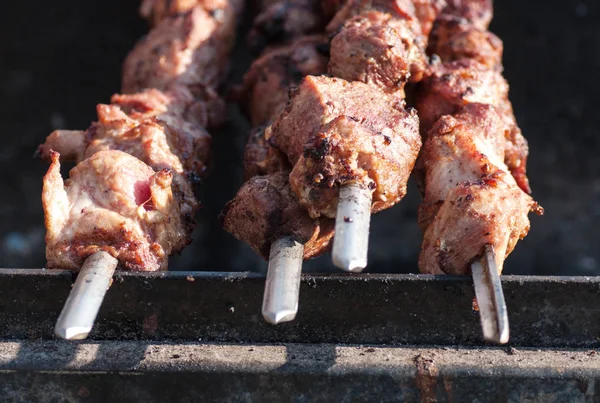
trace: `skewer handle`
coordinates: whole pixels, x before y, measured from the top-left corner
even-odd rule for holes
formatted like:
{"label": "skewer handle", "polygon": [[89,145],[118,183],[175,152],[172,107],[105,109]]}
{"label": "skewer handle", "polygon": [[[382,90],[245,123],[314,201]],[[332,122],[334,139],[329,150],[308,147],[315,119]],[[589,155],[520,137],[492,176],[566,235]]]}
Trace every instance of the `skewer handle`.
{"label": "skewer handle", "polygon": [[507,343],[509,339],[509,325],[506,305],[499,275],[496,264],[495,254],[492,246],[488,244],[485,248],[483,256],[471,264],[471,266],[474,283],[477,302],[479,309],[483,334],[485,340],[501,344]]}
{"label": "skewer handle", "polygon": [[283,237],[276,240],[271,246],[269,262],[262,307],[262,315],[267,322],[274,324],[291,321],[295,319],[298,309],[300,283],[304,250],[304,245],[299,243],[292,237]]}
{"label": "skewer handle", "polygon": [[55,326],[55,335],[60,338],[68,340],[81,340],[86,338],[92,329],[97,315],[106,293],[117,265],[119,261],[107,253],[100,251],[86,258]]}
{"label": "skewer handle", "polygon": [[333,264],[339,268],[351,272],[360,272],[367,266],[367,260],[370,222],[372,199],[372,193],[369,189],[356,185],[348,185],[341,187],[339,195],[339,200],[336,217],[335,230],[335,234],[333,242],[332,255]]}

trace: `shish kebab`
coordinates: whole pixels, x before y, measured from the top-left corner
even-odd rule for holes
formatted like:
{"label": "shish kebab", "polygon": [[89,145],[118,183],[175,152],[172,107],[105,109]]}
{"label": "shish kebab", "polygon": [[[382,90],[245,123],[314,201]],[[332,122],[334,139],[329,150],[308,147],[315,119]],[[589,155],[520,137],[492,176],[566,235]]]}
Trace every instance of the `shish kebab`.
{"label": "shish kebab", "polygon": [[461,1],[462,7],[448,8],[436,21],[429,42],[429,52],[441,58],[441,62],[434,63],[429,73],[416,90],[416,105],[420,115],[424,143],[417,172],[424,197],[419,210],[419,223],[424,233],[419,268],[423,273],[472,275],[485,339],[499,343],[507,343],[509,336],[508,316],[499,277],[505,259],[514,248],[518,240],[526,236],[530,227],[528,213],[532,211],[542,215],[543,209],[531,198],[529,184],[526,175],[527,143],[517,125],[508,96],[508,85],[501,74],[502,41],[487,30],[492,14],[492,1]]}
{"label": "shish kebab", "polygon": [[[142,13],[154,21],[155,25],[148,35],[140,41],[128,56],[123,69],[123,94],[113,96],[110,105],[97,105],[98,120],[85,131],[56,130],[39,149],[40,154],[52,163],[45,177],[42,196],[47,228],[47,268],[81,270],[56,325],[55,332],[58,337],[69,339],[84,339],[89,334],[117,265],[132,271],[166,270],[169,255],[179,251],[189,243],[197,204],[191,184],[203,175],[209,151],[210,137],[204,128],[218,125],[223,118],[224,103],[215,92],[227,68],[227,56],[233,44],[237,3],[222,1],[193,2],[145,1],[142,5]],[[78,162],[65,183],[60,173],[60,160]]]}
{"label": "shish kebab", "polygon": [[250,134],[244,155],[244,167],[246,180],[235,197],[226,207],[221,216],[224,228],[240,239],[247,242],[254,250],[265,258],[270,257],[262,308],[262,313],[265,320],[273,324],[293,320],[297,312],[302,259],[316,256],[323,253],[333,234],[333,222],[329,220],[312,220],[300,205],[290,188],[288,180],[290,165],[284,154],[269,145],[265,129],[287,104],[289,87],[298,85],[304,76],[311,74],[323,74],[327,72],[328,52],[328,41],[324,35],[304,35],[318,31],[323,32],[325,25],[325,16],[318,10],[319,2],[312,0],[286,0],[268,4],[255,20],[248,38],[251,48],[255,51],[263,50],[263,54],[253,62],[244,78],[244,82],[237,92],[238,101],[254,127]]}
{"label": "shish kebab", "polygon": [[[301,261],[327,252],[333,232],[332,218],[336,213],[337,187],[344,183],[365,181],[358,189],[369,195],[364,206],[367,229],[363,231],[364,251],[366,255],[369,213],[387,208],[401,199],[404,194],[407,179],[420,147],[416,113],[404,111],[404,85],[409,78],[417,82],[425,67],[424,41],[416,14],[421,15],[427,34],[441,2],[420,2],[421,13],[417,13],[411,2],[382,2],[372,5],[350,2],[339,11],[327,27],[334,38],[329,47],[318,37],[304,37],[288,48],[268,52],[255,62],[246,76],[243,97],[248,114],[253,124],[267,124],[266,128],[260,127],[251,135],[245,157],[247,181],[222,213],[224,228],[264,257],[270,256],[262,315],[271,323],[293,320],[297,311]],[[328,214],[303,212],[303,186],[316,195],[310,201],[323,200],[327,206],[318,206],[322,210],[328,210]],[[346,79],[313,76],[324,73],[325,51],[330,47],[331,58],[328,68],[330,73]],[[358,218],[342,208],[343,226],[358,222]],[[299,83],[281,117],[277,116],[288,99],[287,86]],[[363,52],[348,58],[349,50],[365,44]],[[378,193],[375,202],[371,204],[371,192]],[[376,60],[376,66],[368,65],[372,59]],[[321,172],[330,172],[327,180]],[[376,176],[376,181],[369,180],[369,175]],[[336,166],[336,157],[343,163]],[[350,243],[347,253],[355,245]],[[314,183],[315,178],[323,183]]]}

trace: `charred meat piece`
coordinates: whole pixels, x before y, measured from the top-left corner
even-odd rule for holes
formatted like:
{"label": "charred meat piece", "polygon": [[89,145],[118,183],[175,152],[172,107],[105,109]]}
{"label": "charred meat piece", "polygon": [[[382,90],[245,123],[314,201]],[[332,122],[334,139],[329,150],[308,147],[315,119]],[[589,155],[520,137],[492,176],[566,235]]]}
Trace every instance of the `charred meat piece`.
{"label": "charred meat piece", "polygon": [[237,91],[237,98],[253,126],[263,125],[281,113],[287,103],[289,88],[298,85],[306,75],[319,75],[327,73],[328,53],[329,48],[327,39],[322,36],[311,36],[302,38],[287,46],[265,52],[261,57],[254,61],[244,77],[243,85]]}
{"label": "charred meat piece", "polygon": [[143,38],[137,44],[127,57],[123,67],[122,89],[124,93],[132,93],[148,88],[167,90],[174,85],[217,88],[227,70],[229,52],[233,44],[235,32],[235,13],[230,2],[223,2],[223,7],[219,12],[207,10],[201,6],[196,6],[184,13],[166,17]]}
{"label": "charred meat piece", "polygon": [[387,92],[394,92],[403,89],[408,80],[415,81],[420,81],[427,64],[423,42],[418,40],[420,36],[414,34],[406,20],[394,18],[388,13],[372,10],[358,15],[347,21],[331,41],[329,71],[332,76],[342,78],[348,81],[361,81],[365,83],[375,85]]}
{"label": "charred meat piece", "polygon": [[433,66],[429,76],[422,81],[417,89],[416,104],[421,122],[421,126],[424,134],[429,130],[435,121],[443,115],[455,113],[456,109],[470,103],[484,103],[496,106],[507,114],[512,114],[512,107],[508,99],[508,93],[509,87],[506,81],[499,72],[491,70],[484,65],[474,60],[463,59],[457,61],[439,64]]}
{"label": "charred meat piece", "polygon": [[326,30],[330,35],[335,35],[347,21],[356,16],[369,11],[378,11],[389,14],[391,19],[400,19],[405,20],[418,41],[425,43],[426,39],[423,33],[419,20],[418,20],[414,2],[410,0],[372,0],[368,1],[360,0],[346,0],[343,5],[328,24]]}
{"label": "charred meat piece", "polygon": [[431,130],[423,147],[422,153],[426,175],[424,200],[419,210],[419,222],[425,234],[418,266],[422,272],[437,274],[469,274],[471,260],[481,255],[486,244],[491,244],[496,252],[497,266],[501,271],[504,260],[513,249],[517,241],[525,237],[529,230],[529,220],[527,216],[530,211],[542,211],[528,194],[521,190],[505,166],[506,150],[511,147],[506,138],[507,122],[494,106],[471,104],[461,109],[453,116],[444,116],[438,120]]}
{"label": "charred meat piece", "polygon": [[429,39],[428,53],[432,54],[436,54],[445,62],[453,61],[463,59],[472,59],[477,61],[489,68],[501,72],[503,68],[502,63],[503,43],[497,36],[490,32],[476,27],[470,24],[464,19],[451,16],[443,16],[437,19]]}
{"label": "charred meat piece", "polygon": [[268,259],[272,243],[280,237],[285,236],[294,236],[299,242],[304,244],[304,259],[315,257],[327,251],[334,232],[334,221],[325,218],[319,219],[311,219],[306,212],[299,204],[296,197],[289,187],[288,178],[288,172],[284,171],[264,176],[255,176],[244,183],[234,198],[225,207],[221,215],[223,227],[237,239],[246,243],[258,254],[264,258]]}
{"label": "charred meat piece", "polygon": [[156,90],[147,90],[140,94],[113,96],[113,103],[109,105],[101,104],[97,106],[98,121],[93,123],[86,131],[70,131],[58,130],[50,134],[39,150],[42,157],[48,159],[52,150],[59,152],[64,156],[63,160],[73,160],[77,162],[89,157],[98,151],[106,149],[117,149],[132,154],[157,170],[168,168],[179,174],[194,178],[202,175],[209,155],[210,137],[198,122],[206,118],[202,108],[192,101],[177,97],[170,93],[164,94]]}
{"label": "charred meat piece", "polygon": [[85,258],[101,250],[107,252],[119,260],[122,267],[136,271],[153,271],[166,269],[169,254],[179,251],[189,243],[189,235],[193,226],[193,217],[179,211],[180,204],[171,189],[172,173],[167,169],[157,172],[131,155],[115,150],[100,152],[83,161],[70,171],[70,179],[64,182],[61,173],[58,153],[51,153],[52,163],[44,178],[42,197],[47,231],[46,240],[47,267],[76,270],[80,268]]}
{"label": "charred meat piece", "polygon": [[422,30],[423,35],[427,37],[429,36],[435,20],[445,8],[447,4],[446,0],[413,0],[414,5],[415,9],[415,13],[420,23]]}
{"label": "charred meat piece", "polygon": [[[499,72],[488,68],[475,60],[467,59],[462,59],[458,61],[440,64],[434,67],[431,75],[420,83],[416,98],[416,103],[421,123],[421,134],[426,137],[428,131],[436,120],[445,115],[454,113],[464,105],[475,103],[489,104],[497,108],[507,123],[505,135],[510,141],[510,147],[507,153],[505,162],[521,188],[527,193],[531,192],[526,174],[526,164],[528,153],[528,144],[517,125],[508,96],[508,84]],[[419,171],[421,167],[420,161],[418,165]]]}
{"label": "charred meat piece", "polygon": [[443,15],[449,15],[465,19],[470,24],[482,30],[487,30],[493,17],[493,0],[446,0],[447,5],[443,10]]}
{"label": "charred meat piece", "polygon": [[251,50],[254,54],[259,54],[268,47],[289,43],[304,36],[318,33],[323,31],[326,23],[325,15],[320,11],[320,4],[318,0],[281,0],[270,5],[264,10],[254,19],[252,28],[248,35],[248,43]]}
{"label": "charred meat piece", "polygon": [[295,90],[288,106],[279,119],[272,127],[271,143],[285,153],[294,167],[290,177],[290,182],[302,205],[307,208],[311,217],[335,217],[339,187],[351,183],[359,183],[373,191],[373,213],[382,210],[398,202],[405,194],[408,177],[413,167],[421,145],[416,113],[406,111],[402,100],[361,82],[349,82],[336,78],[307,76],[300,86]]}
{"label": "charred meat piece", "polygon": [[257,175],[265,175],[281,171],[289,171],[291,168],[286,156],[281,151],[270,145],[266,136],[266,132],[269,132],[265,126],[259,126],[251,131],[244,152],[244,165],[245,181]]}
{"label": "charred meat piece", "polygon": [[225,102],[211,89],[206,87],[203,93],[197,90],[195,95],[186,87],[180,87],[176,86],[165,92],[154,89],[148,89],[134,94],[116,94],[111,97],[111,103],[118,106],[131,117],[139,121],[146,118],[155,117],[173,126],[180,126],[182,121],[195,125],[209,128],[219,126],[224,121],[225,113]]}

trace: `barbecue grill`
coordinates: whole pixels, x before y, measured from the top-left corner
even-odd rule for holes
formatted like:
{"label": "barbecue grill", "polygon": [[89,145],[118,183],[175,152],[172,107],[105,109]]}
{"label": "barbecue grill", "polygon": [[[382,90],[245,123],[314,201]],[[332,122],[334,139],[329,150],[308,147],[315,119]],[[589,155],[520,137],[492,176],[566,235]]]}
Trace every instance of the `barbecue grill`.
{"label": "barbecue grill", "polygon": [[[512,1],[497,1],[492,29],[506,42],[506,75],[512,85],[511,99],[532,148],[530,168],[536,196],[549,212],[543,219],[532,218],[534,230],[507,262],[505,273],[516,274],[501,277],[512,331],[508,347],[494,347],[483,342],[478,313],[470,308],[474,295],[472,279],[405,274],[415,272],[420,235],[414,214],[418,200],[414,188],[402,205],[373,218],[368,274],[356,275],[325,274],[333,271],[327,258],[307,262],[301,285],[300,309],[296,321],[275,326],[264,323],[260,314],[265,265],[246,247],[221,230],[215,216],[241,183],[240,156],[248,123],[234,117],[214,139],[214,169],[201,190],[203,205],[194,244],[173,260],[170,273],[118,273],[106,297],[92,334],[86,342],[70,343],[54,340],[52,330],[75,277],[72,273],[37,269],[0,269],[0,390],[7,401],[148,401],[540,401],[600,401],[600,356],[600,272],[593,228],[597,223],[598,167],[593,156],[597,142],[594,129],[600,123],[584,106],[599,87],[594,75],[598,63],[594,58],[577,59],[583,52],[577,46],[595,49],[594,22],[598,21],[598,6],[590,2],[543,7]],[[63,0],[45,16],[46,4],[14,5],[16,18],[1,27],[9,61],[1,65],[4,99],[11,99],[1,113],[8,133],[25,133],[6,137],[8,157],[2,159],[6,172],[24,172],[19,180],[5,177],[5,188],[18,188],[23,195],[9,199],[2,217],[3,248],[0,267],[40,267],[44,266],[39,180],[46,166],[29,158],[34,148],[53,126],[85,127],[93,115],[93,105],[118,90],[120,65],[127,50],[147,28],[136,16],[137,1],[90,3]],[[233,80],[238,79],[248,65],[249,58],[241,42],[233,53],[239,58]],[[562,153],[574,163],[558,165],[556,152]]]}

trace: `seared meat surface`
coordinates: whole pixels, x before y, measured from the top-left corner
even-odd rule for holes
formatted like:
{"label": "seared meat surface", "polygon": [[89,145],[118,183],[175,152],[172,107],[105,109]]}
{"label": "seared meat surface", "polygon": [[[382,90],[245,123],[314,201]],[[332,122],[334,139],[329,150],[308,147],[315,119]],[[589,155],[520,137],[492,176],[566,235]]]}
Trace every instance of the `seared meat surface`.
{"label": "seared meat surface", "polygon": [[327,251],[333,235],[334,222],[328,218],[312,219],[300,205],[296,197],[289,187],[287,170],[264,176],[255,176],[244,183],[234,198],[225,207],[221,215],[223,227],[239,240],[248,244],[258,254],[268,260],[271,244],[281,236],[294,236],[299,242],[304,244],[304,258],[308,259],[319,255]]}
{"label": "seared meat surface", "polygon": [[202,107],[190,97],[186,98],[174,93],[164,93],[151,89],[138,94],[113,96],[111,105],[101,104],[97,106],[98,121],[93,123],[85,132],[57,130],[49,136],[39,150],[42,157],[48,159],[52,150],[59,152],[64,160],[79,162],[98,151],[108,149],[116,149],[127,152],[157,170],[168,168],[180,175],[196,178],[202,175],[209,155],[210,137],[199,123],[206,120],[206,114]]}
{"label": "seared meat surface", "polygon": [[235,14],[231,2],[222,0],[218,9],[210,10],[199,4],[182,14],[176,14],[162,19],[145,37],[141,39],[127,57],[123,67],[122,91],[126,93],[137,92],[146,88],[154,88],[166,91],[174,85],[186,86],[193,91],[195,87],[217,88],[227,70],[229,52],[233,44],[235,33]]}
{"label": "seared meat surface", "polygon": [[504,162],[506,150],[512,146],[505,135],[511,127],[493,105],[469,104],[451,116],[447,115],[438,120],[429,133],[422,152],[426,175],[424,200],[419,210],[419,221],[424,233],[424,238],[419,263],[420,271],[436,274],[469,274],[471,260],[481,255],[486,244],[492,244],[496,253],[498,269],[502,270],[503,261],[513,249],[519,239],[525,237],[529,230],[528,212],[540,209],[530,196],[520,189]]}
{"label": "seared meat surface", "polygon": [[256,54],[263,52],[265,48],[290,43],[304,36],[323,32],[325,26],[327,21],[325,16],[320,9],[320,4],[318,0],[282,0],[269,5],[254,19],[252,28],[248,35],[248,43],[251,50]]}
{"label": "seared meat surface", "polygon": [[447,5],[443,10],[443,14],[459,17],[464,19],[471,25],[482,30],[487,30],[493,16],[493,0],[446,0]]}
{"label": "seared meat surface", "polygon": [[120,151],[100,151],[79,164],[70,171],[69,179],[65,182],[60,173],[59,154],[51,153],[52,164],[44,178],[42,196],[47,232],[46,239],[48,268],[78,269],[86,258],[97,251],[105,251],[118,259],[122,267],[136,271],[153,271],[166,269],[168,255],[181,249],[189,243],[189,234],[193,225],[193,217],[182,212],[171,187],[173,176],[171,171],[164,169],[157,172],[131,155]]}
{"label": "seared meat surface", "polygon": [[464,19],[452,16],[443,16],[437,19],[430,35],[428,51],[431,54],[437,54],[442,60],[446,62],[464,59],[473,59],[491,69],[502,71],[502,61],[503,43],[497,36],[486,30],[478,28],[470,24]]}
{"label": "seared meat surface", "polygon": [[486,30],[492,15],[491,0],[448,0],[448,6],[434,24],[429,43],[429,52],[437,54],[444,63],[435,64],[424,81],[417,88],[416,104],[421,118],[421,131],[425,138],[418,168],[425,199],[419,209],[419,223],[425,233],[418,265],[422,272],[437,274],[470,274],[471,263],[483,254],[485,245],[490,244],[495,251],[497,268],[501,273],[504,261],[519,240],[526,236],[530,227],[528,213],[532,211],[542,215],[543,210],[531,197],[525,167],[528,151],[527,144],[516,123],[508,96],[508,85],[501,74],[502,41]]}
{"label": "seared meat surface", "polygon": [[245,75],[243,85],[237,92],[237,96],[241,105],[254,127],[267,123],[280,114],[289,98],[288,94],[290,87],[297,86],[306,75],[319,75],[327,73],[328,53],[329,48],[327,39],[321,35],[302,37],[289,45],[265,52],[261,57],[254,61]]}
{"label": "seared meat surface", "polygon": [[437,64],[433,66],[428,77],[419,84],[416,97],[416,104],[421,122],[421,126],[425,135],[437,119],[444,115],[453,113],[458,108],[470,103],[484,103],[496,106],[502,110],[512,112],[512,108],[508,100],[508,84],[501,74],[472,59],[461,59],[461,60],[445,63]]}
{"label": "seared meat surface", "polygon": [[373,190],[373,213],[382,210],[398,202],[405,194],[408,177],[413,167],[421,145],[416,113],[405,111],[403,101],[391,95],[387,95],[376,88],[360,82],[349,82],[336,78],[307,76],[295,91],[287,108],[272,127],[271,143],[285,153],[294,167],[290,176],[290,183],[300,202],[308,210],[311,217],[335,217],[339,187],[351,183],[358,183]]}
{"label": "seared meat surface", "polygon": [[284,170],[288,172],[291,168],[286,156],[281,151],[270,145],[266,133],[270,133],[270,128],[263,126],[259,126],[251,131],[245,148],[243,161],[244,165],[245,180],[258,175],[265,175]]}
{"label": "seared meat surface", "polygon": [[371,10],[350,18],[333,38],[331,43],[329,71],[332,76],[342,78],[348,81],[359,81],[377,86],[387,92],[402,91],[407,80],[417,81],[421,79],[427,63],[423,42],[419,40],[420,36],[415,34],[405,19],[392,17],[391,14],[375,10]]}

